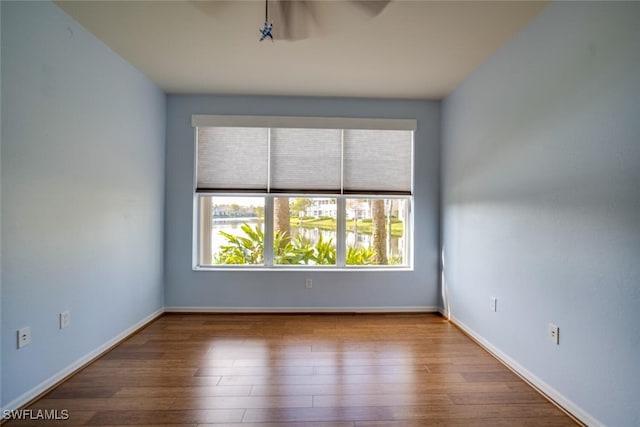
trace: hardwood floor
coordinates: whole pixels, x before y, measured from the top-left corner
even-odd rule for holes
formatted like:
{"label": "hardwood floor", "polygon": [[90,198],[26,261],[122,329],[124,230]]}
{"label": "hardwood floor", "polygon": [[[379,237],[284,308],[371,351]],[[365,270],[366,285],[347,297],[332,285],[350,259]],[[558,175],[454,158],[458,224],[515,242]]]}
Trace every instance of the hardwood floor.
{"label": "hardwood floor", "polygon": [[6,426],[30,425],[143,426],[171,425],[176,426],[225,426],[352,427],[372,426],[401,427],[442,425],[461,426],[575,426],[573,421],[445,320],[437,314],[277,315],[166,314],[30,406],[33,410],[68,410],[69,419],[62,421],[9,421]]}

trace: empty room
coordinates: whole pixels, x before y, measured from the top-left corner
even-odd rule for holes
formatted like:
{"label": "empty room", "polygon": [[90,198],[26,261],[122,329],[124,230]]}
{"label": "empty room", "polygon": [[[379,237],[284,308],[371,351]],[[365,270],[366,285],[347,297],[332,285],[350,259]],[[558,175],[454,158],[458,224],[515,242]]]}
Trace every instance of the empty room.
{"label": "empty room", "polygon": [[640,1],[414,1],[410,0],[58,1],[0,1],[1,35],[0,245],[1,353],[0,401],[3,426],[190,426],[298,427],[431,426],[640,426]]}

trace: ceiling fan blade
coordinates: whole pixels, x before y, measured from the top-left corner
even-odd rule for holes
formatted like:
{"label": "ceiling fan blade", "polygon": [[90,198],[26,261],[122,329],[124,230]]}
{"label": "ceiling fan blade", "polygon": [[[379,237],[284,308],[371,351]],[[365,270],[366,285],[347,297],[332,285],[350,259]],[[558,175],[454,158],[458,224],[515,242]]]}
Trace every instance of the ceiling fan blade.
{"label": "ceiling fan blade", "polygon": [[273,0],[269,2],[269,19],[273,24],[273,34],[275,39],[296,41],[308,38],[314,34],[319,27],[319,23],[316,17],[315,2],[310,1]]}
{"label": "ceiling fan blade", "polygon": [[[323,3],[331,3],[330,1],[308,0],[267,0],[268,4],[268,19],[273,25],[273,37],[277,40],[287,40],[294,41],[306,39],[310,37],[319,35],[323,33],[322,21],[319,17],[327,19],[326,15],[322,16],[321,12],[318,8],[323,6]],[[364,13],[363,14],[371,18],[381,13],[387,6],[391,0],[346,0],[346,2],[353,5]]]}
{"label": "ceiling fan blade", "polygon": [[386,7],[390,2],[390,0],[352,0],[350,3],[359,8],[366,13],[371,17],[375,16],[381,13]]}
{"label": "ceiling fan blade", "polygon": [[200,0],[189,0],[188,3],[192,6],[198,9],[206,15],[212,17],[219,16],[222,11],[228,6],[227,1]]}

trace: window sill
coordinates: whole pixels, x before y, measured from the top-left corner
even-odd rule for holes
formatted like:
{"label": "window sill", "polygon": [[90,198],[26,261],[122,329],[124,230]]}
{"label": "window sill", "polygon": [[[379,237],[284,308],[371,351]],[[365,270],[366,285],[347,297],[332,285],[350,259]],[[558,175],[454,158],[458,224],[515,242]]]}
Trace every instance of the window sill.
{"label": "window sill", "polygon": [[196,271],[223,272],[239,271],[244,272],[325,272],[329,273],[336,272],[407,272],[414,271],[413,266],[399,266],[395,267],[373,266],[349,267],[327,267],[307,266],[293,267],[289,266],[275,267],[254,266],[256,267],[224,266],[195,266],[191,270]]}

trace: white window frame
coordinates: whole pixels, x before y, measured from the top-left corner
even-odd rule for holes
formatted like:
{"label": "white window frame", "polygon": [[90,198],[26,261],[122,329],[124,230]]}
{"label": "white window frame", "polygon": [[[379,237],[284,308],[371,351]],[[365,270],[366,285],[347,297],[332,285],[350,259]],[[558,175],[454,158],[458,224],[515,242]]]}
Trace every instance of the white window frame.
{"label": "white window frame", "polygon": [[[194,149],[192,247],[192,270],[197,271],[371,271],[414,271],[414,178],[415,162],[413,137],[411,143],[411,195],[375,194],[294,193],[196,192],[197,184],[196,170],[197,160],[197,130],[194,137]],[[337,199],[336,246],[336,265],[302,265],[298,266],[273,264],[273,201],[275,197],[303,198],[328,197]],[[203,244],[202,210],[201,197],[257,197],[264,198],[264,265],[236,264],[201,264]],[[407,226],[405,242],[408,263],[404,265],[346,265],[346,199],[398,199],[407,200]],[[416,131],[418,122],[413,119],[377,119],[355,118],[312,117],[193,115],[192,122],[194,129],[201,126],[250,127],[267,127],[354,129],[387,130],[407,130]],[[210,229],[207,234],[209,240],[211,234]]]}

